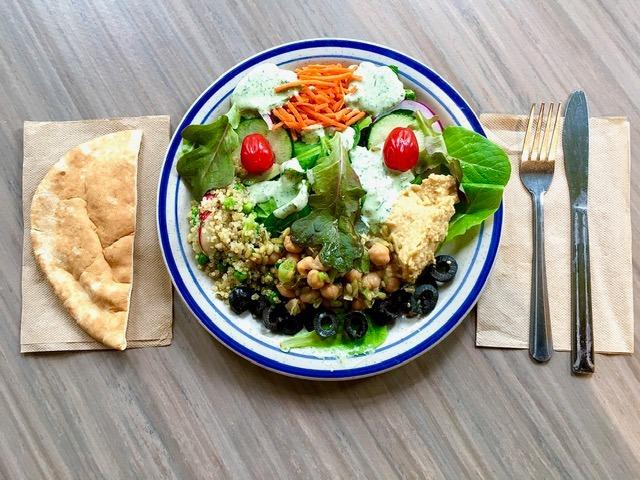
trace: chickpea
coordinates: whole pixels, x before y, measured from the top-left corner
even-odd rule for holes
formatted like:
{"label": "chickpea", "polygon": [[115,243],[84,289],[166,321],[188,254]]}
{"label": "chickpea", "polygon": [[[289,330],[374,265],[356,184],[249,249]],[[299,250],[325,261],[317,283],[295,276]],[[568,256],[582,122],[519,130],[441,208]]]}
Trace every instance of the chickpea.
{"label": "chickpea", "polygon": [[286,298],[295,298],[296,296],[295,290],[285,287],[283,284],[279,283],[276,286],[277,289],[282,296]]}
{"label": "chickpea", "polygon": [[286,235],[288,236],[285,236],[283,244],[286,251],[289,252],[294,253],[298,253],[302,252],[302,247],[300,247],[294,244],[292,240],[290,235]]}
{"label": "chickpea", "polygon": [[400,271],[399,270],[395,265],[391,264],[390,264],[386,266],[386,267],[383,274],[383,278],[385,279],[389,277],[395,276],[399,276]]}
{"label": "chickpea", "polygon": [[296,253],[289,253],[291,252],[287,253],[286,258],[289,259],[293,260],[297,264],[300,260],[300,255]]}
{"label": "chickpea", "polygon": [[312,304],[314,303],[318,300],[320,299],[320,294],[318,290],[309,290],[311,291],[301,293],[299,297],[302,303]]}
{"label": "chickpea", "polygon": [[369,257],[372,263],[377,266],[381,267],[387,265],[390,261],[390,253],[389,248],[380,243],[375,243],[370,247],[368,251]]}
{"label": "chickpea", "polygon": [[401,284],[399,277],[391,276],[385,279],[385,286],[384,288],[386,293],[392,293],[396,291],[400,288]]}
{"label": "chickpea", "polygon": [[274,265],[280,258],[280,253],[278,252],[272,252],[268,257],[265,263],[268,265]]}
{"label": "chickpea", "polygon": [[307,282],[312,289],[319,289],[323,287],[328,279],[327,275],[323,272],[319,272],[318,270],[313,269],[308,272],[307,278]]}
{"label": "chickpea", "polygon": [[366,307],[364,300],[360,298],[355,298],[352,302],[351,306],[352,310],[364,310]]}
{"label": "chickpea", "polygon": [[322,270],[322,265],[317,262],[314,258],[310,256],[306,256],[299,261],[296,266],[298,273],[303,276],[307,276],[310,270],[314,269],[317,270]]}
{"label": "chickpea", "polygon": [[335,300],[339,297],[342,292],[342,287],[338,285],[334,284],[329,284],[324,286],[320,289],[320,293],[323,298],[330,300]]}
{"label": "chickpea", "polygon": [[346,281],[350,283],[361,279],[362,277],[362,272],[359,271],[355,269],[353,269],[348,272],[345,276]]}
{"label": "chickpea", "polygon": [[362,280],[362,286],[369,290],[375,290],[379,288],[381,283],[381,279],[378,273],[372,272],[365,275]]}
{"label": "chickpea", "polygon": [[319,258],[319,256],[317,256],[314,258],[315,264],[315,268],[318,270],[323,271],[327,270],[324,266]]}

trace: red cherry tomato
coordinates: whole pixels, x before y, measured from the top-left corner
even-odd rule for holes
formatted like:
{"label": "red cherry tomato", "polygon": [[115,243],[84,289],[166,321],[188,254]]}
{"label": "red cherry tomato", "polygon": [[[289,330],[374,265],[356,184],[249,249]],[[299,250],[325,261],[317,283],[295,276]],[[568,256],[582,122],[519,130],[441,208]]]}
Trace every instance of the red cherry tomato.
{"label": "red cherry tomato", "polygon": [[269,143],[263,135],[255,133],[246,136],[242,142],[241,153],[241,162],[244,168],[251,174],[258,174],[263,173],[270,169],[274,163],[274,155]]}
{"label": "red cherry tomato", "polygon": [[414,133],[410,128],[400,127],[396,127],[390,133],[384,143],[383,152],[384,161],[387,167],[394,170],[403,171],[407,171],[413,168],[417,164],[419,153],[419,149],[417,139]]}

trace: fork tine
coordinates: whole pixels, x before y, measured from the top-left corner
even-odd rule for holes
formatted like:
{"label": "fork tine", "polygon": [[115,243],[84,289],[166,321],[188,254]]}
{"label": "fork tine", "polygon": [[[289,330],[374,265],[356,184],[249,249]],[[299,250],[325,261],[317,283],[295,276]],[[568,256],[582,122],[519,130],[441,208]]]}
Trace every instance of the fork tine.
{"label": "fork tine", "polygon": [[542,133],[541,131],[545,108],[545,102],[541,103],[533,142],[532,160],[540,160],[540,153],[542,145]]}
{"label": "fork tine", "polygon": [[556,153],[559,134],[559,116],[561,109],[561,103],[558,103],[554,121],[552,134],[551,141],[547,153],[547,159],[555,159],[555,153]]}
{"label": "fork tine", "polygon": [[552,116],[554,112],[554,103],[549,104],[549,110],[545,121],[544,132],[540,149],[540,154],[539,158],[541,161],[545,161],[549,160],[549,156],[551,137],[552,126],[551,122]]}
{"label": "fork tine", "polygon": [[531,152],[532,143],[531,141],[531,132],[534,120],[535,110],[536,105],[534,102],[531,107],[529,118],[527,123],[521,156],[521,162],[527,161]]}

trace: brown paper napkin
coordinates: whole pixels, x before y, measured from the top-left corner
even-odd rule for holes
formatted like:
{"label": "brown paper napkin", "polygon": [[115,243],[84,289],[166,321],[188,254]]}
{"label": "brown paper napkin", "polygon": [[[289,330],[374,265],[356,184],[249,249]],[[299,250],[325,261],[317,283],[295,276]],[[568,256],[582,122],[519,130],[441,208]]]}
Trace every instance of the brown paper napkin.
{"label": "brown paper napkin", "polygon": [[[624,117],[590,118],[589,190],[588,194],[592,299],[595,350],[604,353],[632,353],[634,334],[630,205],[630,152],[629,123]],[[480,117],[489,138],[503,147],[509,155],[512,166],[512,175],[504,194],[505,213],[501,244],[496,263],[484,293],[478,302],[476,342],[478,346],[517,348],[528,348],[532,237],[531,198],[519,179],[519,159],[527,120],[525,116],[486,114]],[[570,350],[570,215],[568,190],[560,144],[553,181],[545,198],[545,241],[550,311],[554,349]]]}
{"label": "brown paper napkin", "polygon": [[162,260],[157,237],[155,216],[157,184],[162,161],[168,145],[170,124],[168,115],[62,122],[24,122],[23,204],[24,234],[23,242],[21,353],[69,350],[95,350],[107,348],[94,340],[79,327],[65,309],[35,262],[30,239],[30,206],[35,189],[51,166],[68,150],[95,137],[127,129],[142,129],[143,133],[138,166],[138,198],[136,232],[134,250],[134,269],[131,302],[127,333],[128,348],[170,345],[172,338],[172,286]]}

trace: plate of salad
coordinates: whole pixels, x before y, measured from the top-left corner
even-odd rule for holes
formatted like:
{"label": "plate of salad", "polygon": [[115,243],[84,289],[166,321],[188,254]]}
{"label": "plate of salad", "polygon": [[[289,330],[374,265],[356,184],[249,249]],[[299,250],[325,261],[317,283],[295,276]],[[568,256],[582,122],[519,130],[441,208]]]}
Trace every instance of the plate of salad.
{"label": "plate of salad", "polygon": [[502,193],[511,173],[507,154],[486,138],[479,121],[465,100],[440,76],[418,60],[384,46],[347,39],[316,39],[285,44],[250,57],[220,76],[189,108],[172,138],[161,173],[158,194],[158,232],[165,262],[177,291],[204,328],[227,347],[258,365],[287,375],[319,379],[347,379],[373,375],[398,366],[425,352],[452,331],[473,307],[486,282],[497,253],[502,222]]}

